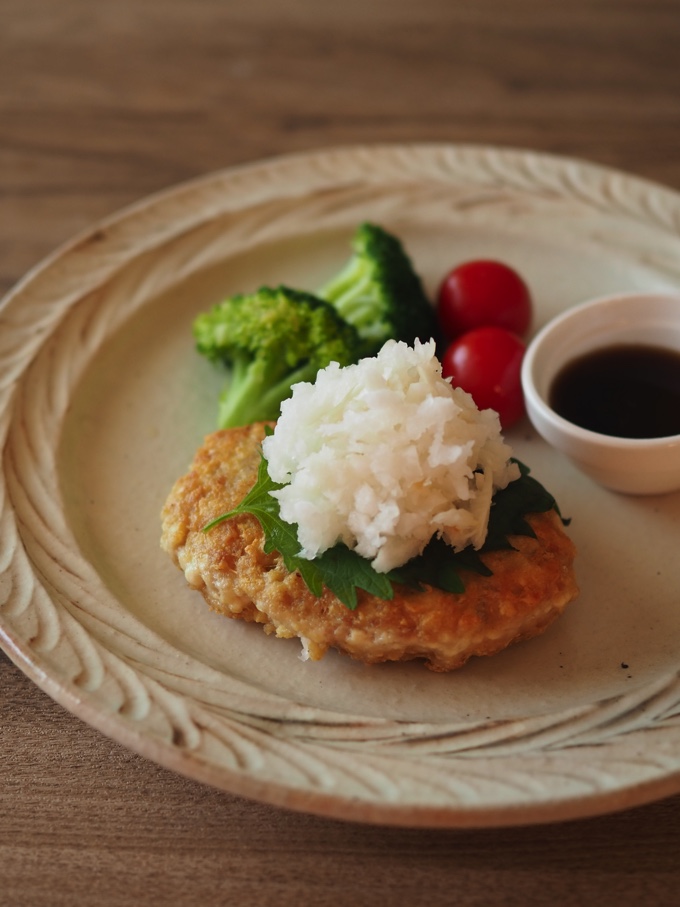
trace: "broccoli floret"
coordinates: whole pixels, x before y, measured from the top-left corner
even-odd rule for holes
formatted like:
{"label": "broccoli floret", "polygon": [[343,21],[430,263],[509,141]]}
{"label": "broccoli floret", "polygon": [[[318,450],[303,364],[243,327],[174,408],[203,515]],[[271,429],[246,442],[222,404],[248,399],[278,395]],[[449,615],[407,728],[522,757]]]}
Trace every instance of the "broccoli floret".
{"label": "broccoli floret", "polygon": [[352,240],[353,255],[340,272],[317,291],[317,295],[331,303],[345,320],[356,327],[363,342],[363,355],[374,355],[388,339],[392,338],[412,344],[416,338],[425,341],[436,336],[436,323],[434,310],[425,293],[421,281],[400,241],[380,226],[364,222],[356,230]]}
{"label": "broccoli floret", "polygon": [[218,427],[223,428],[276,419],[279,415],[281,402],[291,394],[291,386],[298,381],[314,381],[318,370],[334,361],[343,366],[358,361],[362,344],[356,329],[344,321],[332,306],[310,294],[283,286],[274,288],[264,287],[253,293],[232,296],[196,318],[193,327],[197,350],[212,362],[226,366],[230,372],[230,377],[219,398]]}

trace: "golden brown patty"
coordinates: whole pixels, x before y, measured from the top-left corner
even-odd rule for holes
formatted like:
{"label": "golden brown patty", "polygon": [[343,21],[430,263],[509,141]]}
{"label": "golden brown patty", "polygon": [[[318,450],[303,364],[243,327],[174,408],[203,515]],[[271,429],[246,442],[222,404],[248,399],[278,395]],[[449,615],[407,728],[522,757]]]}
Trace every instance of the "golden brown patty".
{"label": "golden brown patty", "polygon": [[489,577],[466,573],[464,594],[452,594],[428,587],[420,591],[396,585],[394,598],[387,602],[359,590],[359,606],[352,612],[327,590],[320,598],[313,596],[297,573],[288,573],[278,553],[264,554],[264,537],[257,519],[249,515],[239,515],[203,533],[204,524],[238,505],[255,482],[260,458],[259,445],[264,436],[264,425],[214,432],[197,451],[191,470],[176,482],[163,508],[162,546],[184,573],[190,586],[201,591],[211,609],[228,616],[262,624],[266,632],[285,638],[300,637],[310,658],[319,659],[331,647],[367,663],[423,658],[431,669],[442,672],[460,667],[473,655],[492,655],[514,642],[541,634],[578,593],[573,571],[574,548],[554,511],[528,517],[538,538],[513,537],[516,549],[485,553],[482,558],[494,574]]}

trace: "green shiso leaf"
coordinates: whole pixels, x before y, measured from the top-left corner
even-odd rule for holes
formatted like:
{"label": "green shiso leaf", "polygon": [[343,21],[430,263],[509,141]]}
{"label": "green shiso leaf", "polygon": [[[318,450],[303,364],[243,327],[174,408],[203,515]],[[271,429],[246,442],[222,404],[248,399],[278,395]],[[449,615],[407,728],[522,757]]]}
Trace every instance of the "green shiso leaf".
{"label": "green shiso leaf", "polygon": [[[526,519],[527,514],[545,512],[554,508],[559,515],[559,509],[553,496],[535,479],[531,476],[528,467],[518,460],[513,459],[520,469],[520,478],[512,482],[494,495],[490,514],[486,542],[480,551],[486,551],[513,548],[507,537],[513,535],[535,537],[535,533]],[[566,525],[569,521],[562,520]]]}
{"label": "green shiso leaf", "polygon": [[203,531],[208,531],[218,524],[240,514],[249,513],[258,519],[265,537],[264,552],[269,553],[277,550],[281,555],[287,569],[291,572],[298,571],[312,593],[318,597],[322,594],[324,583],[323,571],[319,569],[317,562],[296,556],[300,549],[295,526],[285,522],[280,518],[278,501],[269,493],[281,487],[272,481],[268,474],[266,460],[261,456],[256,483],[236,508],[220,516],[203,527]]}
{"label": "green shiso leaf", "polygon": [[339,544],[327,550],[312,562],[318,566],[323,576],[323,582],[332,593],[350,609],[356,609],[358,602],[356,589],[362,589],[379,598],[388,600],[394,597],[394,589],[388,577],[375,571],[370,562],[343,544]]}
{"label": "green shiso leaf", "polygon": [[508,537],[513,535],[536,536],[525,516],[554,509],[559,513],[555,500],[536,479],[530,476],[528,467],[516,460],[520,469],[520,477],[494,495],[485,545],[478,551],[470,547],[456,553],[440,538],[434,537],[421,554],[401,567],[386,574],[376,572],[369,561],[341,543],[326,551],[314,560],[301,557],[296,526],[281,520],[278,502],[270,493],[282,487],[269,478],[266,461],[262,456],[255,485],[238,506],[207,524],[203,531],[208,531],[220,522],[248,512],[259,520],[265,537],[265,553],[279,552],[287,569],[292,572],[297,570],[312,593],[319,598],[325,587],[350,609],[357,608],[359,588],[386,601],[394,596],[393,582],[417,588],[432,586],[451,593],[462,593],[465,587],[461,572],[469,571],[488,576],[492,573],[479,555],[487,551],[513,548]]}

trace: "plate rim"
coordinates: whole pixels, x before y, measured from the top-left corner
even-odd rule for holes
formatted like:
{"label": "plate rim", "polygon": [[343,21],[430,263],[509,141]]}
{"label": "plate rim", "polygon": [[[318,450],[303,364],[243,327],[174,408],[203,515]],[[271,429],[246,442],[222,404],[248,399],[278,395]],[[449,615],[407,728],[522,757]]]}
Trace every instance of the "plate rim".
{"label": "plate rim", "polygon": [[[281,806],[329,816],[372,823],[458,827],[514,825],[583,817],[641,804],[680,790],[680,764],[650,780],[644,780],[622,789],[604,790],[596,794],[543,803],[533,802],[529,809],[521,805],[457,807],[449,805],[439,808],[414,804],[361,802],[359,809],[354,799],[316,791],[299,791],[238,773],[230,775],[197,758],[193,752],[144,733],[126,717],[104,712],[94,696],[54,675],[54,669],[8,629],[0,601],[0,645],[12,661],[45,692],[78,717],[147,758],[184,775],[235,793]],[[182,195],[206,191],[217,182],[273,170],[348,157],[363,159],[384,155],[398,159],[400,154],[445,155],[459,153],[509,162],[570,169],[593,178],[610,180],[632,187],[644,197],[648,192],[656,196],[650,212],[667,222],[670,209],[671,223],[680,225],[680,195],[673,190],[622,172],[577,159],[537,152],[478,145],[450,145],[446,143],[405,144],[348,146],[274,157],[206,174],[150,195],[101,220],[61,246],[31,269],[9,292],[0,304],[1,315],[56,266],[106,236],[108,231],[175,201]],[[11,422],[12,405],[6,394],[1,412],[5,423]],[[10,384],[10,391],[22,378],[23,369]],[[669,203],[668,210],[658,201],[659,195]]]}

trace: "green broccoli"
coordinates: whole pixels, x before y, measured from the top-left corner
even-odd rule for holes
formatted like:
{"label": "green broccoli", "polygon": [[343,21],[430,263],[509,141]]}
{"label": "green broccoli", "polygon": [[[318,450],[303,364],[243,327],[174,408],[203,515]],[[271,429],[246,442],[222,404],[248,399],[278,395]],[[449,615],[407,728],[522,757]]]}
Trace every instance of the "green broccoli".
{"label": "green broccoli", "polygon": [[345,320],[356,327],[363,342],[363,356],[373,356],[388,339],[392,338],[412,344],[416,338],[426,341],[436,336],[436,321],[433,307],[426,296],[421,281],[400,241],[381,227],[370,223],[363,223],[357,229],[352,240],[353,255],[340,272],[317,291],[317,295],[331,303]]}
{"label": "green broccoli", "polygon": [[314,380],[318,370],[336,360],[342,367],[360,359],[361,343],[357,330],[345,322],[331,305],[306,292],[280,286],[275,288],[263,287],[253,293],[232,296],[196,318],[192,327],[198,351],[211,361],[226,366],[230,371],[230,379],[220,395],[218,421],[219,428],[233,427],[278,418],[282,401],[291,395],[291,385],[297,382]]}

